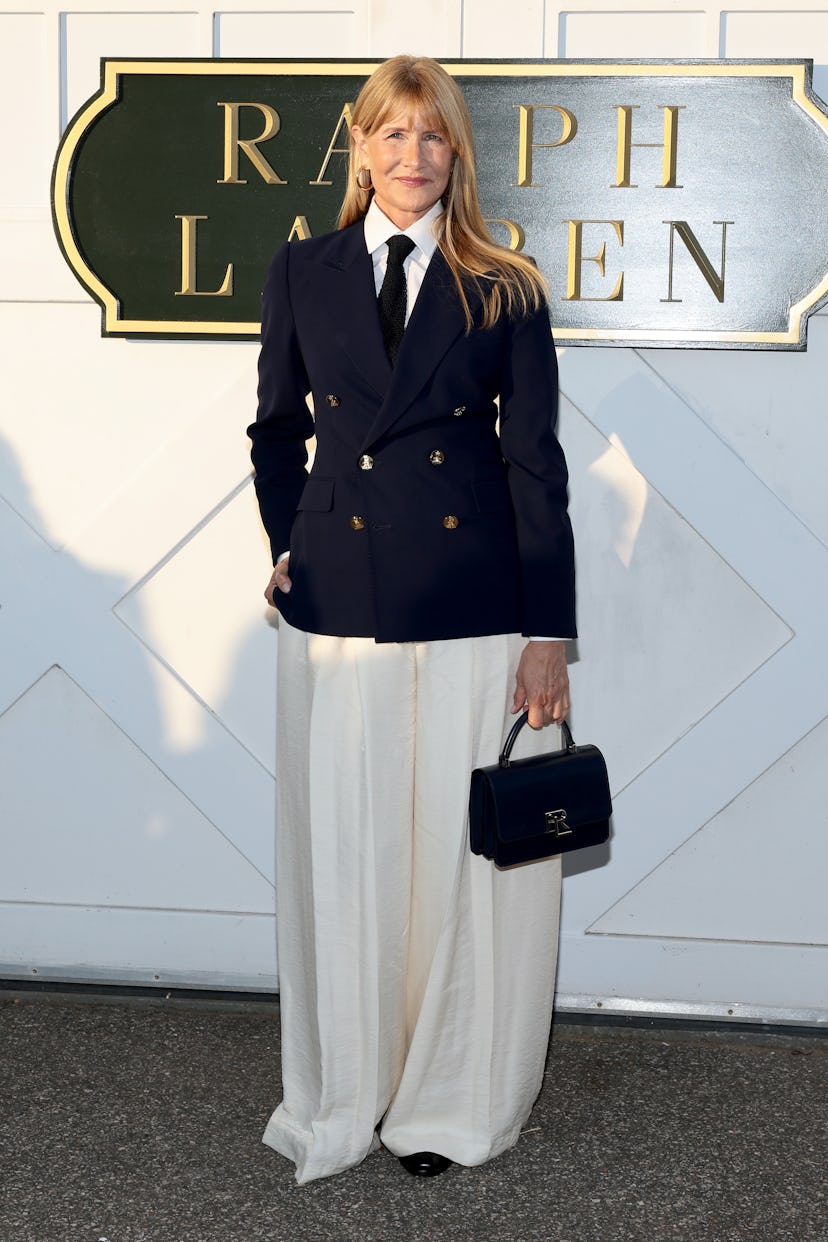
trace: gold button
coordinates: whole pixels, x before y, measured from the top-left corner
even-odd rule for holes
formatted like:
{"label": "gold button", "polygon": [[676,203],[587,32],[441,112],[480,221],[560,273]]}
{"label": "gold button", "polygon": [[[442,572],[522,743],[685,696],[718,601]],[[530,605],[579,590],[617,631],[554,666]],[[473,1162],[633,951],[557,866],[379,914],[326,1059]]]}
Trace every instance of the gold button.
{"label": "gold button", "polygon": [[448,515],[443,518],[442,523],[445,528],[451,530],[456,529],[459,525],[459,518],[455,515]]}
{"label": "gold button", "polygon": [[334,394],[330,394],[326,396],[326,401],[329,406],[334,408],[340,406],[340,398]]}
{"label": "gold button", "polygon": [[358,465],[361,470],[369,470],[373,468],[374,464],[374,460],[370,455],[364,454],[359,458]]}
{"label": "gold button", "polygon": [[355,531],[360,531],[364,529],[365,525],[364,519],[360,515],[355,515],[350,518],[350,526]]}
{"label": "gold button", "polygon": [[441,464],[445,461],[444,453],[438,449],[430,451],[429,458],[430,464],[437,465]]}
{"label": "gold button", "polygon": [[458,417],[464,415],[466,411],[466,406],[460,406],[455,408],[453,412],[454,416]]}

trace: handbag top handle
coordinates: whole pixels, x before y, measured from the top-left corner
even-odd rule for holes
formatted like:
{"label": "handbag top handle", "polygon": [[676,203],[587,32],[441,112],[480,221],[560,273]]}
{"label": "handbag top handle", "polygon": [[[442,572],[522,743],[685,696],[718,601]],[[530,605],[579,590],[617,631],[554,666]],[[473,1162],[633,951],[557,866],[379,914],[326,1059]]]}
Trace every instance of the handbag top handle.
{"label": "handbag top handle", "polygon": [[[527,721],[529,716],[528,710],[522,713],[511,728],[499,758],[499,766],[508,767],[510,763],[510,755],[518,734]],[[564,744],[560,752],[573,752],[577,749],[567,721],[563,719],[561,726]]]}

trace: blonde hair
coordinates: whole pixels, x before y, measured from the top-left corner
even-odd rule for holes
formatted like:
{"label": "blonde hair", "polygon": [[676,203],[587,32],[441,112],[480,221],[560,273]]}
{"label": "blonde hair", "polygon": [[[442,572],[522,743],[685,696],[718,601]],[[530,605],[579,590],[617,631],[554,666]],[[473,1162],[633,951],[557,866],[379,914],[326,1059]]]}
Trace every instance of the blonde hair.
{"label": "blonde hair", "polygon": [[[448,184],[442,200],[444,208],[439,246],[456,281],[469,330],[473,326],[467,291],[472,287],[482,299],[484,311],[482,327],[490,327],[503,315],[520,318],[543,306],[548,294],[547,285],[532,260],[495,243],[488,232],[479,204],[471,122],[465,99],[453,78],[433,59],[401,55],[382,62],[363,86],[354,105],[353,122],[367,137],[391,118],[406,110],[419,113],[425,124],[444,134],[455,155]],[[355,177],[360,167],[360,154],[352,134],[350,141],[348,180],[337,226],[342,229],[361,220],[367,211],[374,190],[360,188]]]}

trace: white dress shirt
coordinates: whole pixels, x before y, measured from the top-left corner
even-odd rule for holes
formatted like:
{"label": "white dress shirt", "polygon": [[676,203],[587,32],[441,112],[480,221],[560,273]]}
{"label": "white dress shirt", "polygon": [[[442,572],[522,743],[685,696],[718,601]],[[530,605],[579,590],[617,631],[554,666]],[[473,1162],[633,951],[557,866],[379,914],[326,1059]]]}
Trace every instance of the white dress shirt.
{"label": "white dress shirt", "polygon": [[[406,277],[407,291],[406,324],[409,320],[431,258],[437,248],[437,236],[434,231],[436,222],[444,210],[439,200],[421,218],[402,232],[414,242],[414,248],[404,261],[403,268]],[[379,295],[386,271],[388,254],[388,239],[401,231],[382,211],[373,197],[364,220],[365,243],[372,259],[376,293]]]}

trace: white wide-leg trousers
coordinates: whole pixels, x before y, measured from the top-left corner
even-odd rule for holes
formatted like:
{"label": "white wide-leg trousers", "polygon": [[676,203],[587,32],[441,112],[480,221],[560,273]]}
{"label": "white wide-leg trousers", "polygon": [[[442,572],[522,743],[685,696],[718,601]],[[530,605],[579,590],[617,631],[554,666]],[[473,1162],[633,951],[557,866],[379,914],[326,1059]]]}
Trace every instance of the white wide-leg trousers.
{"label": "white wide-leg trousers", "polygon": [[[376,644],[372,639],[320,636],[297,631],[280,620],[276,896],[281,1000],[283,1099],[267,1125],[263,1141],[295,1162],[298,1183],[337,1173],[361,1161],[380,1141],[398,1157],[428,1149],[467,1166],[482,1163],[514,1145],[540,1090],[550,1028],[558,939],[561,864],[555,859],[503,871],[468,850],[468,791],[471,768],[496,762],[508,724],[517,661],[525,639],[508,635],[420,643]],[[515,752],[522,755],[555,748],[555,730],[533,731],[526,727]]]}

